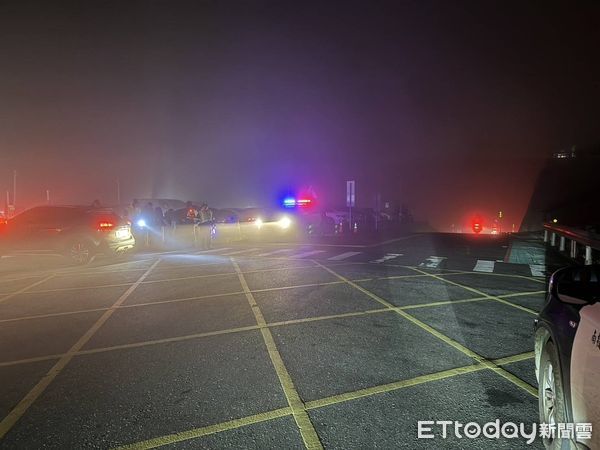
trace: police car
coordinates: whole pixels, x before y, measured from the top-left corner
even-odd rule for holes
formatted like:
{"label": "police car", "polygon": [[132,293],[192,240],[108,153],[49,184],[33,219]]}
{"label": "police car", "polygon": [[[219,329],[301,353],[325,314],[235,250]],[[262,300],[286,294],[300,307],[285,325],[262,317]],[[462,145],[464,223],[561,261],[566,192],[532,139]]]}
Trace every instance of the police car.
{"label": "police car", "polygon": [[549,424],[555,431],[543,439],[547,448],[566,448],[589,449],[600,448],[600,301],[600,265],[587,266],[563,268],[552,275],[546,304],[535,321],[535,352],[536,374],[538,380],[540,423]]}

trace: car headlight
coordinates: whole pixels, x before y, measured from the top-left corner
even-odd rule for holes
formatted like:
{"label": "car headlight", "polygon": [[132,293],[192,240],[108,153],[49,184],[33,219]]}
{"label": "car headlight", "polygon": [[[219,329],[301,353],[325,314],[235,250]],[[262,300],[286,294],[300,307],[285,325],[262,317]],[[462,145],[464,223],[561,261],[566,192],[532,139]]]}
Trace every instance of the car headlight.
{"label": "car headlight", "polygon": [[255,223],[256,227],[260,229],[263,225],[263,222],[261,218],[256,218]]}
{"label": "car headlight", "polygon": [[141,228],[147,227],[146,226],[146,221],[144,219],[140,219],[137,221],[137,225]]}
{"label": "car headlight", "polygon": [[290,218],[288,217],[284,217],[278,221],[279,226],[283,229],[286,229],[290,227],[292,222]]}

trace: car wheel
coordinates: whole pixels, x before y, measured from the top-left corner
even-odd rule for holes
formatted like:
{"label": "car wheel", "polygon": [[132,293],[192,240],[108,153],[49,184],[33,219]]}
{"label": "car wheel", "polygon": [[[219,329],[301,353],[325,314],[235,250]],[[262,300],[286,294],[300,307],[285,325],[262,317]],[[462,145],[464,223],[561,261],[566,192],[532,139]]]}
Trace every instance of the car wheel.
{"label": "car wheel", "polygon": [[558,354],[555,346],[552,341],[547,341],[544,346],[541,353],[538,385],[539,407],[540,423],[544,423],[549,425],[554,429],[555,437],[547,438],[543,438],[543,444],[548,449],[560,449],[562,446],[562,440],[556,436],[558,423],[567,423],[565,400]]}
{"label": "car wheel", "polygon": [[84,265],[90,262],[92,258],[93,254],[93,246],[88,240],[84,239],[76,239],[68,243],[66,250],[66,255],[73,264],[80,265]]}

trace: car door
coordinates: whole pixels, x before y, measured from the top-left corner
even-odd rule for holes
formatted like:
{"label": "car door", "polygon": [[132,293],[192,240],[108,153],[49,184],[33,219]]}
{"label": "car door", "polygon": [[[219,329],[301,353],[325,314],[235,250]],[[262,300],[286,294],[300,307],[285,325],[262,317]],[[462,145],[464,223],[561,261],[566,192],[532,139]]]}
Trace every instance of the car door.
{"label": "car door", "polygon": [[[600,302],[582,307],[580,311],[581,318],[573,344],[571,360],[571,392],[573,419],[576,424],[591,423],[596,427],[600,427]],[[591,448],[600,448],[600,429],[591,429],[591,439],[579,439],[577,440]]]}
{"label": "car door", "polygon": [[64,233],[69,231],[77,222],[77,220],[80,215],[75,208],[65,207],[40,207],[37,214],[30,220],[29,225],[32,243],[37,251],[48,252],[58,252],[62,251]]}

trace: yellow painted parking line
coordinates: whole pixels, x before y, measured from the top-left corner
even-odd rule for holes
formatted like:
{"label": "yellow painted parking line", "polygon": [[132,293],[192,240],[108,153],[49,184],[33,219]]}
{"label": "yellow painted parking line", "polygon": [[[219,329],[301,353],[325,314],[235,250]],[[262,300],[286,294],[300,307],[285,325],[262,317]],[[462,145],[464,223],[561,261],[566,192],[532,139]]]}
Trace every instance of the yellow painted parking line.
{"label": "yellow painted parking line", "polygon": [[[226,275],[237,275],[236,272],[226,272],[224,273],[215,274],[199,275],[195,275],[183,277],[171,278],[166,279],[145,281],[144,284],[154,283],[166,281],[174,281],[190,279],[201,278],[205,278],[216,277]],[[269,272],[273,272],[287,270],[299,270],[311,268],[315,268],[315,265],[304,265],[306,266],[294,267],[280,267],[272,268],[258,269],[247,271],[242,272],[244,275],[258,273]],[[179,268],[175,270],[179,270]]]}
{"label": "yellow painted parking line", "polygon": [[464,303],[477,302],[479,301],[492,300],[486,297],[477,297],[473,298],[457,300],[453,300],[434,302],[422,304],[416,304],[403,306],[394,308],[395,309],[399,309],[403,310],[410,309],[414,309],[430,307],[440,306],[452,304]]}
{"label": "yellow painted parking line", "polygon": [[[252,330],[260,328],[259,326],[248,326],[246,327],[234,328],[161,339],[133,343],[80,351],[76,355],[105,352],[127,348],[142,347],[148,345],[153,345],[170,342],[182,341],[216,335],[234,333]],[[270,322],[265,326],[272,327],[278,327],[295,324],[352,317],[358,317],[381,313],[393,312],[397,309],[408,309],[439,305],[452,302],[434,302],[424,304],[410,305],[393,308],[382,308],[330,315],[309,317],[275,322]],[[5,362],[0,362],[0,367],[6,365],[15,365],[42,360],[55,359],[60,358],[64,354],[58,354],[34,358]],[[245,295],[244,291],[233,294],[222,294],[167,301],[159,303],[168,303],[180,301],[200,300],[205,299],[233,295]],[[34,316],[30,318],[39,318],[50,317],[56,315],[75,314],[81,312],[89,312],[89,310],[66,313],[57,313],[40,316]],[[155,303],[146,303],[148,304],[130,305],[121,305],[118,309],[130,308],[140,306],[147,306]],[[463,302],[482,300],[488,300],[490,299],[466,299]],[[8,319],[5,321],[16,321],[22,319]],[[31,317],[24,317],[23,321]],[[98,309],[101,310],[106,310],[110,308]]]}
{"label": "yellow painted parking line", "polygon": [[[457,286],[469,291],[507,305],[521,310],[530,314],[537,316],[537,312],[531,309],[508,301],[501,297],[488,294],[482,291],[460,283],[455,282],[433,274],[428,275],[433,278],[444,282],[453,285]],[[413,268],[413,270],[424,273],[426,273],[417,268]]]}
{"label": "yellow painted parking line", "polygon": [[102,268],[98,268],[101,270],[80,273],[76,272],[68,273],[70,272],[54,272],[59,277],[65,277],[74,275],[81,276],[90,276],[102,274],[122,273],[135,272],[142,272],[148,269],[145,267],[140,267],[138,268],[132,268],[109,270],[103,270]]}
{"label": "yellow painted parking line", "polygon": [[288,290],[301,288],[312,287],[317,287],[335,285],[344,284],[340,281],[331,281],[333,282],[314,283],[298,285],[278,287],[258,289],[251,290],[252,293],[258,293],[274,291],[283,290]]}
{"label": "yellow painted parking line", "polygon": [[[148,306],[158,304],[164,304],[184,302],[239,295],[245,294],[244,291],[237,291],[219,294],[213,294],[202,296],[197,296],[148,302],[133,304],[121,305],[117,308],[132,308]],[[110,308],[96,308],[52,313],[18,317],[6,319],[0,319],[0,323],[37,319],[90,312],[104,311]],[[252,290],[251,293],[258,293],[282,290],[288,290],[300,288],[326,286],[346,283],[342,280],[330,282],[278,287]],[[479,298],[454,301],[440,302],[421,304],[409,305],[401,307],[408,309],[442,305],[448,303],[457,303],[465,301],[476,301],[484,298]],[[534,291],[504,295],[499,297],[519,296],[541,293],[545,291]],[[379,281],[388,279],[389,277],[381,278],[367,278],[352,280],[357,283],[369,281]],[[31,293],[39,293],[61,291],[61,288],[54,290],[35,291]],[[430,275],[412,275],[402,276],[402,278],[417,277],[426,277]],[[86,289],[88,288],[66,288],[71,290]],[[128,287],[131,283],[122,285]],[[99,286],[100,288],[107,286]]]}
{"label": "yellow painted parking line", "polygon": [[[468,299],[445,301],[436,301],[425,303],[400,306],[385,305],[385,308],[367,310],[345,313],[288,320],[268,323],[267,327],[277,327],[302,323],[351,317],[357,317],[384,312],[440,306],[455,303],[463,303],[492,300],[488,297],[477,297]],[[109,351],[124,348],[140,347],[168,342],[199,338],[207,336],[245,331],[258,328],[253,326],[221,330],[217,331],[149,341],[142,341],[135,343],[78,352],[77,354],[84,354]],[[134,308],[155,305],[191,301],[195,301],[240,295],[245,295],[245,291],[238,291],[230,293],[216,294],[135,304],[121,304],[116,309]],[[62,312],[0,320],[0,323],[44,318],[107,310],[111,308],[96,308],[83,310]],[[4,362],[0,362],[0,367],[61,358],[65,354],[54,354],[45,356]],[[283,289],[292,289],[297,286],[250,291],[254,293]],[[508,294],[506,296],[515,296],[528,295],[539,291]],[[325,285],[347,283],[344,281],[336,281]],[[355,280],[353,282],[366,281],[371,279]],[[311,286],[320,286],[323,284],[316,284]]]}
{"label": "yellow painted parking line", "polygon": [[[78,351],[76,355],[100,353],[130,348],[135,348],[173,342],[177,342],[224,334],[230,334],[247,331],[256,330],[261,327],[257,325],[213,331],[209,332],[192,334],[160,339],[131,343]],[[267,323],[268,328],[327,320],[332,320],[351,317],[360,317],[375,314],[393,312],[398,309],[412,309],[416,307],[436,306],[442,302],[434,302],[421,305],[410,305],[393,308],[383,308],[331,315],[294,319]],[[43,356],[11,361],[0,362],[0,367],[6,366],[10,366],[54,359],[58,359],[65,354],[53,354]],[[519,361],[533,357],[533,352],[530,352],[522,354],[491,361],[498,365]],[[478,299],[469,299],[465,301],[475,301]],[[125,305],[120,308],[128,307],[130,305]]]}
{"label": "yellow painted parking line", "polygon": [[532,395],[533,397],[538,398],[538,389],[506,370],[500,367],[496,366],[496,367],[489,368],[506,379]]}
{"label": "yellow painted parking line", "polygon": [[[414,274],[410,275],[397,275],[393,276],[375,277],[372,278],[373,281],[388,280],[393,280],[402,279],[409,278],[407,279],[414,278],[421,278],[426,277],[429,275],[419,274]],[[361,281],[359,280],[352,280],[355,281]]]}
{"label": "yellow painted parking line", "polygon": [[497,297],[505,299],[506,298],[516,297],[532,295],[546,294],[547,292],[546,290],[542,290],[540,291],[528,291],[516,293],[506,294],[497,296]]}
{"label": "yellow painted parking line", "polygon": [[444,335],[430,326],[408,314],[403,310],[390,303],[381,297],[373,293],[359,285],[338,274],[334,271],[324,266],[320,266],[329,272],[337,276],[348,284],[390,309],[395,311],[400,315],[431,334],[432,334],[445,342],[463,353],[479,362],[483,362],[484,358],[450,338]]}
{"label": "yellow painted parking line", "polygon": [[69,287],[59,288],[47,289],[32,291],[27,292],[27,294],[41,294],[59,292],[65,292],[83,290],[88,290],[92,289],[92,290],[108,288],[119,287],[123,287],[130,286],[135,282],[131,281],[133,282],[128,282],[112,284],[96,285],[87,286],[83,287]]}
{"label": "yellow painted parking line", "polygon": [[[338,274],[334,271],[322,265],[315,261],[315,263],[329,272],[335,275],[357,289],[366,294],[383,305],[395,310],[398,314],[424,330],[478,362],[502,376],[524,390],[537,397],[537,391],[532,391],[533,388],[527,383],[505,370],[499,367],[491,361],[487,359],[423,322],[399,308],[395,307],[384,299]],[[473,290],[487,297],[489,296],[481,292]]]}
{"label": "yellow painted parking line", "polygon": [[38,362],[45,361],[60,359],[65,354],[54,354],[50,355],[46,355],[37,357],[33,357],[24,359],[0,362],[0,367],[5,367]]}
{"label": "yellow painted parking line", "polygon": [[277,327],[318,321],[329,320],[352,317],[359,317],[368,315],[381,313],[392,312],[389,308],[380,308],[378,309],[374,309],[356,312],[344,313],[334,315],[320,316],[296,319],[292,319],[284,321],[274,322],[267,323],[268,327]]}
{"label": "yellow painted parking line", "polygon": [[[481,363],[455,368],[407,379],[327,397],[305,403],[305,410],[312,410],[371,396],[390,392],[435,381],[447,379],[462,375],[490,369],[487,365]],[[288,407],[217,424],[152,439],[121,447],[118,449],[145,449],[157,447],[235,429],[285,416],[292,414],[292,409]],[[503,364],[533,358],[533,351],[492,361],[498,364]]]}
{"label": "yellow painted parking line", "polygon": [[[91,289],[95,289],[130,286],[134,281],[128,282],[77,287],[70,287],[39,290],[30,293],[34,294],[42,293],[63,292]],[[146,280],[141,284],[152,284],[176,281],[199,279],[229,276],[237,276],[236,272],[223,272],[225,273],[198,275],[194,275],[182,277],[165,278],[158,280]],[[299,269],[316,268],[312,264],[311,266],[293,267],[279,268],[259,269],[250,271],[242,272],[244,275],[254,273],[269,272],[285,270],[295,270]],[[181,267],[177,268],[171,268],[165,270],[180,270]],[[300,285],[299,287],[313,286],[311,285]],[[422,275],[411,275],[412,277],[417,276],[424,276]],[[70,276],[75,275],[79,275],[77,274],[71,274]],[[287,287],[281,288],[286,290]],[[7,294],[0,294],[0,295],[9,295]],[[60,277],[64,277],[62,274]]]}
{"label": "yellow painted parking line", "polygon": [[[257,269],[242,271],[244,275],[256,273],[267,272],[272,272],[288,270],[294,270],[315,269],[315,265],[307,264],[306,265],[296,266],[298,267],[293,266],[285,267],[277,267],[271,268]],[[301,260],[293,260],[291,261],[303,262],[307,261],[308,262],[312,262],[305,260],[299,259]]]}
{"label": "yellow painted parking line", "polygon": [[371,387],[328,397],[312,401],[306,403],[306,408],[310,410],[324,407],[361,398],[390,392],[404,388],[453,377],[487,369],[484,364],[475,364],[473,365],[460,367],[431,374],[424,375],[409,379]]}
{"label": "yellow painted parking line", "polygon": [[128,445],[117,447],[118,450],[133,449],[150,449],[185,441],[226,431],[283,417],[291,415],[293,410],[289,407],[279,409],[217,424],[194,429],[169,435],[143,441]]}
{"label": "yellow painted parking line", "polygon": [[[456,271],[447,269],[443,269],[448,273],[439,274],[437,275],[446,276],[451,276],[455,275],[468,274],[488,276],[502,277],[519,278],[524,279],[535,282],[541,284],[546,284],[545,279],[516,274],[490,273],[486,272],[464,271]],[[412,269],[416,268],[416,266],[411,266]]]}
{"label": "yellow painted parking line", "polygon": [[198,279],[213,278],[227,276],[236,276],[236,272],[223,272],[225,273],[211,274],[199,275],[195,275],[180,277],[167,278],[163,279],[146,281],[141,284],[152,284],[168,282],[188,280]]}
{"label": "yellow painted parking line", "polygon": [[7,294],[0,298],[0,303],[4,302],[20,294],[26,293],[28,290],[45,282],[53,278],[55,274],[52,274],[47,276],[42,279],[35,282],[15,291],[11,293]]}
{"label": "yellow painted parking line", "polygon": [[110,317],[117,307],[125,301],[128,297],[150,273],[161,260],[157,260],[135,283],[120,296],[110,309],[106,311],[70,349],[59,360],[48,372],[8,414],[0,423],[0,440],[4,437],[35,401],[45,390],[54,379],[58,376],[71,360],[74,356],[91,338],[96,332]]}
{"label": "yellow painted parking line", "polygon": [[165,304],[185,302],[192,301],[198,301],[216,298],[226,297],[240,295],[244,295],[244,291],[236,291],[234,292],[223,293],[217,294],[211,294],[200,296],[189,297],[173,299],[164,300],[160,300],[148,302],[132,304],[121,305],[119,309],[133,308],[142,307],[161,304]]}
{"label": "yellow painted parking line", "polygon": [[520,354],[502,358],[491,361],[493,362],[497,365],[503,365],[512,363],[526,360],[531,359],[535,357],[535,352],[531,351],[533,352],[528,352]]}
{"label": "yellow painted parking line", "polygon": [[278,350],[270,330],[267,325],[263,315],[250,290],[237,262],[232,258],[231,260],[238,274],[240,282],[246,294],[247,299],[256,319],[257,323],[261,328],[260,330],[271,360],[276,372],[285,395],[305,445],[307,449],[322,449],[321,443],[314,427],[307,413],[303,403],[297,391]]}
{"label": "yellow painted parking line", "polygon": [[[244,290],[235,292],[219,294],[212,294],[208,295],[156,301],[133,304],[120,305],[115,309],[124,309],[151,306],[155,305],[194,301],[198,301],[216,298],[240,295],[245,295]],[[111,309],[110,307],[105,307],[103,308],[98,308],[79,310],[60,312],[36,315],[18,317],[7,319],[1,319],[0,323],[39,319],[84,313],[90,312],[105,311]]]}
{"label": "yellow painted parking line", "polygon": [[103,308],[86,309],[71,311],[52,313],[43,314],[26,316],[4,319],[0,319],[0,323],[22,321],[47,318],[56,317],[86,313],[104,311],[110,309],[107,307]]}
{"label": "yellow painted parking line", "polygon": [[234,328],[194,334],[159,339],[118,345],[107,347],[103,347],[78,351],[75,355],[84,355],[109,352],[111,351],[135,348],[157,345],[168,343],[178,342],[214,336],[237,333],[256,330],[260,329],[260,326],[256,325]]}
{"label": "yellow painted parking line", "polygon": [[[5,283],[30,279],[37,278],[37,279],[42,278],[45,276],[51,275],[51,273],[45,272],[43,273],[39,273],[35,274],[24,275],[12,278],[0,278],[0,284]],[[9,277],[12,275],[8,274],[10,275],[4,275]]]}
{"label": "yellow painted parking line", "polygon": [[[142,263],[142,262],[147,263],[155,258],[150,258],[148,259],[119,263],[96,267],[97,270],[91,271],[93,270],[85,271],[88,269],[86,268],[55,270],[53,273],[57,276],[82,275],[92,275],[100,273],[127,272],[132,271],[142,271],[147,270],[148,267],[132,268],[123,268],[112,270],[113,268],[125,266]],[[111,270],[104,270],[109,268]]]}

